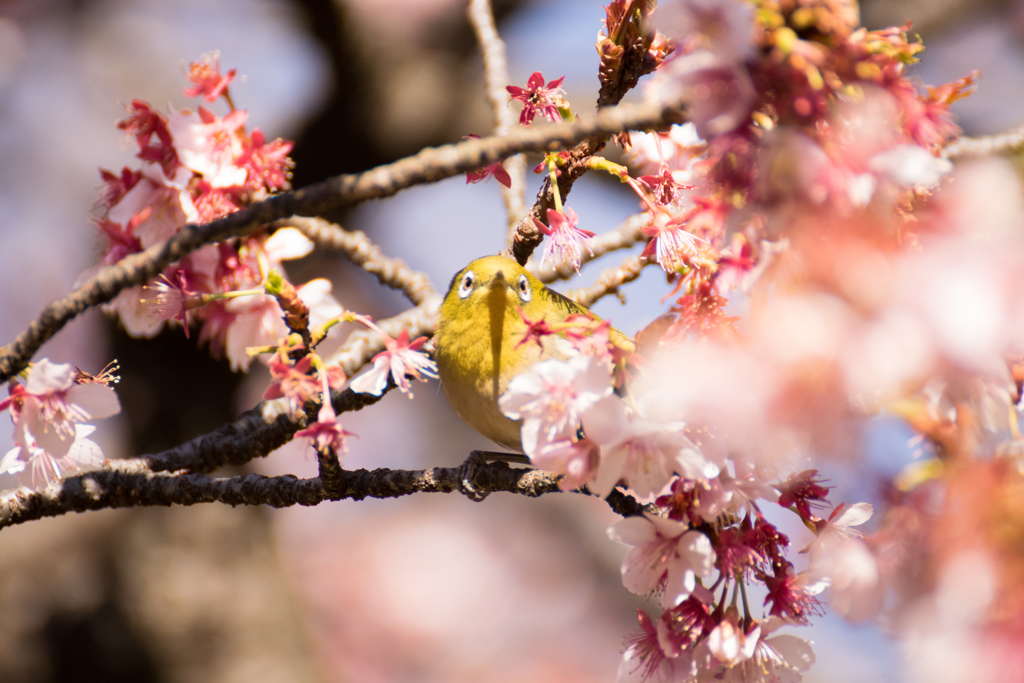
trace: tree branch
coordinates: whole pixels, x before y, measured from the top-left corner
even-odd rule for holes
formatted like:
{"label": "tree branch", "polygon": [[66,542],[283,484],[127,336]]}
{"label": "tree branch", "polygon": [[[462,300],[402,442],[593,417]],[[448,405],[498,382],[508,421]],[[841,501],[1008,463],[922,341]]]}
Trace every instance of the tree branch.
{"label": "tree branch", "polygon": [[[470,0],[467,11],[468,17],[481,48],[487,96],[494,116],[495,125],[494,134],[500,136],[505,135],[515,127],[516,118],[508,106],[508,94],[505,88],[510,82],[507,64],[505,45],[497,31],[489,0]],[[507,159],[504,164],[511,180],[511,187],[499,186],[506,209],[509,237],[518,222],[526,212],[525,189],[526,160],[524,155],[518,154]]]}
{"label": "tree branch", "polygon": [[[292,475],[269,477],[253,474],[230,477],[214,477],[207,474],[151,472],[138,460],[112,461],[105,469],[53,481],[39,492],[21,488],[0,495],[0,529],[40,518],[99,509],[133,507],[183,505],[217,502],[233,505],[268,505],[279,508],[296,505],[311,506],[327,500],[390,498],[425,492],[460,493],[472,497],[479,493],[506,492],[533,497],[558,491],[558,475],[537,470],[512,468],[505,462],[486,463],[474,454],[460,467],[409,471],[388,469],[337,471],[332,474],[333,480],[330,493],[320,478],[300,479]],[[640,514],[646,510],[634,499],[616,490],[607,500],[613,509],[623,515]]]}
{"label": "tree branch", "polygon": [[69,321],[89,308],[112,300],[120,291],[148,280],[168,265],[206,244],[250,233],[259,227],[293,215],[319,215],[340,207],[392,195],[410,186],[437,181],[493,162],[519,152],[551,150],[597,136],[605,136],[621,130],[663,128],[678,120],[681,104],[626,105],[603,110],[596,115],[569,125],[554,125],[518,130],[506,136],[471,140],[424,150],[412,156],[359,174],[338,176],[297,191],[274,196],[205,225],[185,225],[174,237],[101,270],[67,297],[48,304],[37,318],[11,342],[0,350],[0,382],[5,381],[25,367],[33,354]]}
{"label": "tree branch", "polygon": [[[188,470],[194,472],[211,472],[223,466],[241,466],[256,458],[263,457],[292,440],[296,432],[306,427],[315,417],[316,406],[311,404],[307,414],[295,416],[282,411],[277,401],[264,401],[242,414],[234,421],[180,445],[157,454],[146,455],[136,458],[113,461],[119,463],[137,462],[152,472]],[[344,390],[332,396],[332,406],[337,414],[356,411],[379,402],[394,385],[390,383],[381,396]]]}
{"label": "tree branch", "polygon": [[942,151],[942,157],[951,160],[964,157],[992,155],[1007,152],[1016,152],[1024,150],[1024,124],[1012,130],[999,134],[974,138],[966,137],[961,137],[946,146]]}
{"label": "tree branch", "polygon": [[[411,340],[421,336],[432,336],[437,328],[442,297],[434,292],[419,306],[411,308],[398,315],[388,319],[376,321],[377,326],[393,338],[397,338],[402,330],[408,330]],[[383,340],[377,333],[367,329],[360,329],[350,334],[344,345],[324,361],[330,366],[340,366],[349,378],[357,372],[378,353],[386,348]]]}
{"label": "tree branch", "polygon": [[569,291],[565,296],[588,308],[605,296],[618,293],[618,288],[637,279],[643,268],[653,262],[638,256],[627,257],[620,265],[605,270],[599,275],[597,280],[592,286]]}
{"label": "tree branch", "polygon": [[301,231],[319,247],[341,251],[351,262],[377,277],[382,284],[394,289],[401,290],[413,304],[420,305],[437,293],[428,276],[423,272],[413,270],[402,260],[385,256],[377,245],[373,244],[365,234],[359,231],[348,231],[335,224],[320,218],[293,217],[275,222],[275,227],[293,227]]}

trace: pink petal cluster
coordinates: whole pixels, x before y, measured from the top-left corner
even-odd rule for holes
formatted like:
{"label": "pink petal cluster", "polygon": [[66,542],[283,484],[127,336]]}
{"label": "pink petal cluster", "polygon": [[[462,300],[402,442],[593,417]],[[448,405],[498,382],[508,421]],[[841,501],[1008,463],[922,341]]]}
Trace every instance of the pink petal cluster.
{"label": "pink petal cluster", "polygon": [[546,263],[550,260],[556,263],[568,263],[573,265],[575,269],[579,271],[586,239],[593,237],[595,233],[578,227],[578,216],[570,207],[566,207],[561,211],[551,209],[547,210],[548,225],[534,218],[535,226],[546,236],[541,263]]}
{"label": "pink petal cluster", "polygon": [[524,103],[520,118],[520,124],[524,126],[529,125],[538,114],[556,123],[561,121],[559,107],[562,102],[561,96],[563,92],[560,87],[564,77],[557,78],[545,84],[543,76],[540,72],[534,72],[528,80],[526,88],[515,86],[505,86],[511,98]]}
{"label": "pink petal cluster", "polygon": [[350,388],[355,392],[381,395],[387,386],[390,378],[401,391],[411,398],[413,397],[410,387],[409,378],[424,381],[428,378],[437,378],[437,368],[435,362],[419,350],[427,340],[427,337],[420,337],[410,343],[408,330],[403,329],[396,341],[377,328],[378,332],[383,336],[386,350],[376,355],[373,360],[373,367],[351,381]]}
{"label": "pink petal cluster", "polygon": [[54,364],[45,358],[31,365],[24,383],[11,385],[9,397],[0,402],[0,410],[9,409],[14,425],[14,441],[17,446],[0,459],[0,471],[17,475],[23,483],[37,487],[55,478],[103,465],[103,457],[99,447],[87,437],[96,429],[85,422],[105,418],[120,412],[120,405],[114,390],[102,382],[87,381],[71,364]]}
{"label": "pink petal cluster", "polygon": [[[101,170],[104,185],[97,206],[97,223],[110,243],[103,260],[104,266],[173,237],[187,223],[204,223],[220,218],[270,194],[288,188],[291,142],[280,139],[268,142],[260,130],[246,131],[247,112],[233,107],[227,87],[237,72],[220,73],[218,54],[214,53],[191,65],[187,74],[193,85],[185,90],[186,95],[214,102],[223,98],[230,110],[222,116],[200,105],[196,110],[171,110],[166,117],[144,101],[132,101],[128,117],[117,125],[138,145],[141,169],[125,169],[119,174]],[[200,341],[209,344],[214,355],[227,355],[233,369],[246,370],[251,361],[246,348],[273,344],[288,332],[281,320],[283,312],[273,298],[261,297],[221,300],[226,294],[260,287],[267,274],[285,259],[302,257],[312,249],[312,242],[293,229],[285,229],[268,236],[262,233],[205,247],[172,266],[151,285],[125,290],[104,308],[117,315],[131,336],[153,337],[168,320],[181,323],[187,332],[191,323],[201,324]],[[299,288],[301,298],[311,307],[314,321],[323,322],[341,312],[327,281],[314,281]]]}

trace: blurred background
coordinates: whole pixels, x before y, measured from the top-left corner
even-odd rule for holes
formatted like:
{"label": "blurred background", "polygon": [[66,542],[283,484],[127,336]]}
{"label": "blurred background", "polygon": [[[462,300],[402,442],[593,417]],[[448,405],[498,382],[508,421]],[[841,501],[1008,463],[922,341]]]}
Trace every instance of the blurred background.
{"label": "blurred background", "polygon": [[[533,500],[496,493],[479,505],[457,495],[325,504],[312,509],[233,509],[222,506],[99,512],[36,522],[0,532],[0,682],[99,681],[614,681],[623,637],[636,626],[635,608],[644,604],[622,588],[618,568],[624,549],[606,540],[605,529],[615,518],[602,502],[568,494]],[[90,217],[101,167],[116,170],[135,161],[115,124],[132,98],[184,108],[184,67],[207,51],[220,50],[222,69],[238,68],[232,98],[268,136],[295,140],[295,187],[391,161],[421,148],[490,132],[492,119],[484,98],[482,64],[460,0],[0,0],[0,341],[7,343],[51,300],[68,292],[101,251]],[[211,430],[257,403],[269,380],[262,367],[238,376],[172,328],[153,340],[133,340],[96,310],[72,323],[36,355],[96,372],[114,357],[120,361],[122,414],[95,433],[110,458],[159,451]],[[864,25],[875,29],[912,19],[927,48],[917,72],[924,83],[936,85],[980,69],[984,76],[977,93],[953,106],[968,134],[996,133],[1024,123],[1024,0],[877,0],[861,5]],[[441,289],[464,263],[503,247],[504,216],[496,184],[467,185],[458,177],[328,217],[351,229],[365,230],[385,251],[428,273]],[[531,72],[560,77],[576,112],[588,112],[598,89],[594,43],[604,12],[596,0],[499,1],[494,5],[500,31],[507,42],[512,83],[523,85]],[[346,468],[456,466],[473,449],[490,445],[453,415],[435,382],[417,386],[414,402],[392,392],[374,409],[345,416],[344,426],[353,433]],[[818,661],[806,681],[901,681],[898,651],[879,630],[826,617],[798,635],[814,640]],[[832,501],[879,501],[881,483],[909,459],[908,432],[880,418],[865,426],[866,461],[825,471],[836,486]],[[336,255],[322,253],[288,265],[293,282],[328,276],[343,306],[381,318],[401,312],[406,302]],[[574,187],[570,200],[586,229],[603,233],[637,210],[635,197],[592,173]],[[625,290],[628,305],[609,297],[594,309],[630,335],[663,310],[658,301],[670,288],[653,268]],[[258,473],[315,476],[315,460],[307,446],[292,444],[251,466]],[[624,254],[613,254],[564,287],[585,285]],[[786,521],[796,549],[807,543],[808,532]],[[10,448],[10,429],[0,429],[0,455]]]}

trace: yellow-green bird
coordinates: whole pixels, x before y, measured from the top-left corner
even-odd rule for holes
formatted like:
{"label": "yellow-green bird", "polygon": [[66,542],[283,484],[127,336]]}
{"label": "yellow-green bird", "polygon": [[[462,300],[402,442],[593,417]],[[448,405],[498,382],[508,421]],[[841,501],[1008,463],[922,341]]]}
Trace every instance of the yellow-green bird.
{"label": "yellow-green bird", "polygon": [[[522,313],[531,321],[543,320],[550,325],[564,322],[569,315],[582,314],[596,320],[600,320],[586,309],[546,286],[515,261],[501,256],[490,256],[475,260],[455,275],[442,305],[437,333],[435,357],[442,386],[454,412],[479,432],[502,446],[522,453],[520,423],[502,415],[497,400],[505,391],[511,379],[542,360],[570,358],[576,351],[562,333],[543,337],[540,345],[532,341],[520,344],[527,330]],[[613,327],[610,338],[616,345],[628,351],[633,351],[633,342]]]}

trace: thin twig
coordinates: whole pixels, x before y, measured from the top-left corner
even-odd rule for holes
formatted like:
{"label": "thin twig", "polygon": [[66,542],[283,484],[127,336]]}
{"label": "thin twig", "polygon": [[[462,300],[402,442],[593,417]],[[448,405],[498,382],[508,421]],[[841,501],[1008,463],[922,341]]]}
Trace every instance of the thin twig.
{"label": "thin twig", "polygon": [[592,286],[569,291],[565,296],[588,308],[605,296],[612,294],[618,294],[619,287],[637,279],[643,268],[653,262],[638,256],[632,256],[625,259],[620,265],[607,269],[600,274]]}
{"label": "thin twig", "polygon": [[[0,529],[37,519],[90,510],[131,507],[180,505],[219,502],[231,505],[312,506],[327,500],[389,498],[425,492],[458,492],[478,500],[493,492],[506,492],[533,497],[558,491],[559,476],[538,470],[511,468],[504,462],[487,463],[473,454],[461,467],[409,471],[384,469],[347,471],[338,469],[331,474],[334,480],[331,490],[327,490],[320,478],[300,479],[292,475],[269,477],[253,474],[230,477],[214,477],[207,474],[151,472],[139,461],[114,461],[102,470],[53,481],[37,492],[23,487],[0,495]],[[633,498],[615,490],[607,499],[612,509],[624,515],[639,515],[646,510]]]}
{"label": "thin twig", "polygon": [[993,155],[1008,152],[1016,152],[1024,150],[1024,124],[1014,129],[1000,134],[973,138],[969,137],[961,137],[946,146],[942,151],[942,157],[951,160],[964,157]]}
{"label": "thin twig", "polygon": [[[310,414],[291,415],[281,410],[278,402],[264,401],[242,414],[234,421],[180,445],[159,453],[113,462],[122,463],[138,462],[146,469],[154,472],[188,470],[192,472],[211,472],[223,466],[241,466],[259,457],[263,457],[292,440],[296,432],[308,425]],[[337,414],[356,411],[378,402],[393,385],[389,385],[381,396],[353,392],[350,388],[333,395],[332,406]],[[314,417],[316,407],[311,405],[310,412]]]}
{"label": "thin twig", "polygon": [[[606,60],[611,54],[603,54],[599,45],[601,60],[599,75],[601,86],[597,104],[600,111],[618,104],[627,92],[635,86],[642,75],[649,73],[655,64],[646,58],[643,38],[626,45],[618,45],[613,48],[617,55],[614,68],[609,69]],[[525,266],[534,249],[543,241],[543,235],[536,225],[536,220],[546,224],[547,210],[554,208],[554,197],[549,178],[546,178],[531,209],[520,221],[512,234],[509,245],[501,254]],[[587,160],[603,148],[612,134],[594,136],[580,142],[572,148],[557,180],[560,197],[564,201],[575,182],[587,172]],[[681,102],[674,123],[682,123],[684,106]],[[632,1],[626,11],[630,16],[635,5]]]}
{"label": "thin twig", "polygon": [[275,227],[293,227],[301,231],[319,247],[342,251],[351,262],[375,276],[383,284],[393,289],[401,290],[413,304],[419,305],[437,292],[425,273],[412,270],[405,262],[400,259],[385,256],[377,245],[373,244],[362,231],[348,231],[335,224],[320,218],[294,216],[276,222]]}
{"label": "thin twig", "polygon": [[[377,326],[394,339],[404,330],[408,331],[410,338],[415,339],[421,336],[432,336],[437,328],[440,306],[443,297],[435,293],[427,297],[422,305],[408,309],[397,316],[376,322]],[[360,329],[350,334],[344,345],[324,361],[330,366],[339,366],[350,378],[378,353],[385,349],[385,343],[377,333],[367,329]]]}
{"label": "thin twig", "polygon": [[[650,214],[642,213],[631,216],[617,228],[584,241],[581,266],[612,251],[629,248],[640,242],[647,242],[650,238],[643,230],[650,222]],[[547,264],[543,266],[531,263],[527,269],[545,283],[569,279],[577,274],[574,265],[567,260],[556,264]]]}
{"label": "thin twig", "polygon": [[[516,119],[508,104],[508,94],[505,88],[510,82],[507,64],[505,45],[497,31],[489,0],[470,0],[467,13],[481,50],[484,68],[486,94],[491,106],[495,123],[494,134],[499,136],[507,134],[515,127]],[[507,159],[504,164],[511,180],[511,188],[501,187],[501,193],[506,209],[509,237],[519,221],[526,212],[525,189],[526,160],[524,155],[520,154]]]}
{"label": "thin twig", "polygon": [[145,282],[170,264],[206,244],[249,233],[276,220],[295,215],[320,215],[339,207],[388,196],[413,185],[433,182],[474,169],[522,151],[554,150],[587,139],[629,129],[665,128],[679,118],[680,104],[625,105],[603,110],[596,115],[569,125],[554,125],[518,130],[506,136],[472,140],[423,150],[415,155],[360,174],[338,176],[297,191],[274,196],[205,225],[185,225],[174,237],[101,270],[67,297],[48,304],[37,318],[11,342],[0,350],[0,382],[4,382],[25,367],[34,353],[69,321],[89,308],[111,300],[122,290]]}

